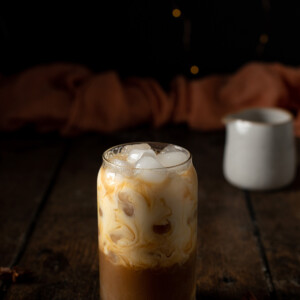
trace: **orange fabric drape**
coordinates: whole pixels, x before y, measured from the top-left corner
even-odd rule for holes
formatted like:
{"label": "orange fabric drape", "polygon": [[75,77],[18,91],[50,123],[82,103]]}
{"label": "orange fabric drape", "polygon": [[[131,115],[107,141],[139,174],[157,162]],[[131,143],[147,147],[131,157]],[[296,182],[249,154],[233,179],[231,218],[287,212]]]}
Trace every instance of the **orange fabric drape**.
{"label": "orange fabric drape", "polygon": [[300,68],[294,68],[275,63],[271,64],[261,63],[249,63],[232,75],[219,75],[206,77],[202,79],[188,80],[183,77],[176,77],[171,83],[169,92],[164,91],[156,80],[148,78],[129,78],[125,80],[121,80],[116,72],[111,71],[98,74],[94,74],[88,69],[79,65],[57,63],[52,65],[38,66],[23,72],[10,78],[0,77],[0,130],[12,130],[17,129],[27,124],[34,124],[39,131],[58,130],[65,135],[86,131],[91,131],[109,132],[147,122],[151,122],[156,126],[160,126],[168,122],[186,122],[191,128],[203,130],[212,130],[222,128],[221,118],[226,114],[235,112],[241,109],[252,107],[283,107],[295,113],[295,134],[300,137]]}

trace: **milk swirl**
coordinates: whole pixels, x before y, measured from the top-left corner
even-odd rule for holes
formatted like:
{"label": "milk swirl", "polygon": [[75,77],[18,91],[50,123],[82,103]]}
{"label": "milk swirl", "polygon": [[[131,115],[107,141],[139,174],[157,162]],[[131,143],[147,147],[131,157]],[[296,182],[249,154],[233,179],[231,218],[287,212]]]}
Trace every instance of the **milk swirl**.
{"label": "milk swirl", "polygon": [[107,151],[104,157],[104,162],[99,172],[97,184],[98,204],[99,248],[109,259],[113,264],[139,269],[165,267],[185,263],[196,247],[197,229],[197,177],[188,152],[180,147],[171,145],[164,149],[156,149],[154,144],[152,148],[147,144],[136,144],[121,148],[117,151]]}

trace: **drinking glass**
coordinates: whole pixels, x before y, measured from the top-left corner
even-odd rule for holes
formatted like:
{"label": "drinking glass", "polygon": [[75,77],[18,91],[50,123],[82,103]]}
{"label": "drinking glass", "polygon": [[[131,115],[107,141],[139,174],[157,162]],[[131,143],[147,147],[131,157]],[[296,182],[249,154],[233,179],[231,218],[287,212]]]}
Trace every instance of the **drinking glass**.
{"label": "drinking glass", "polygon": [[197,176],[189,151],[179,146],[164,143],[151,142],[147,143],[132,143],[115,146],[104,152],[102,165],[99,171],[97,183],[100,281],[100,296],[102,300],[142,300],[146,299],[157,300],[163,299],[182,300],[195,300],[196,290],[196,279],[195,275],[197,240]]}

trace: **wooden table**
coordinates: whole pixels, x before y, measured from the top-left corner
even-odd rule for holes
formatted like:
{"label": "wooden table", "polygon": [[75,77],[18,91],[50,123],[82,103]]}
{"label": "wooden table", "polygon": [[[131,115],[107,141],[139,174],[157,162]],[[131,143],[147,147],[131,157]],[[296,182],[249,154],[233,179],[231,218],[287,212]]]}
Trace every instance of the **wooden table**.
{"label": "wooden table", "polygon": [[197,288],[198,299],[300,299],[300,172],[291,187],[271,192],[249,192],[240,190],[227,183],[223,178],[222,165],[224,142],[224,132],[208,133],[189,131],[185,127],[177,126],[155,130],[148,128],[140,128],[126,131],[113,135],[90,134],[79,137],[66,139],[50,134],[40,136],[13,134],[2,134],[0,152],[0,267],[12,267],[16,265],[22,270],[29,270],[31,275],[11,284],[7,278],[1,282],[1,299],[98,299],[98,267],[96,193],[96,178],[101,162],[101,153],[109,147],[124,142],[143,140],[155,140],[176,143],[188,148],[192,153],[199,180],[199,231],[198,235]]}

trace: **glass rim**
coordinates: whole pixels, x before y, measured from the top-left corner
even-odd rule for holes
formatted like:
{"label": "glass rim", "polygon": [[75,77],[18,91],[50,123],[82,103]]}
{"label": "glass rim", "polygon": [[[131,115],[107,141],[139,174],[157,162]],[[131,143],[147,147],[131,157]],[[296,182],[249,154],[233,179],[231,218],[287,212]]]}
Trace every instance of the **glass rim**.
{"label": "glass rim", "polygon": [[[113,166],[113,168],[122,169],[126,169],[146,171],[160,171],[172,169],[175,169],[181,166],[183,166],[187,164],[192,161],[192,156],[190,152],[185,148],[181,146],[171,143],[160,142],[150,141],[140,141],[138,142],[131,142],[119,144],[111,147],[104,151],[102,155],[102,160],[109,165]],[[115,164],[109,160],[106,156],[109,152],[115,150],[113,149],[122,148],[128,145],[134,145],[137,144],[147,144],[151,147],[152,151],[156,149],[151,146],[155,144],[162,146],[161,150],[165,148],[167,146],[172,145],[184,150],[179,152],[185,152],[187,155],[187,159],[181,163],[166,167],[156,168],[137,168],[133,166],[129,168],[120,166]]]}

